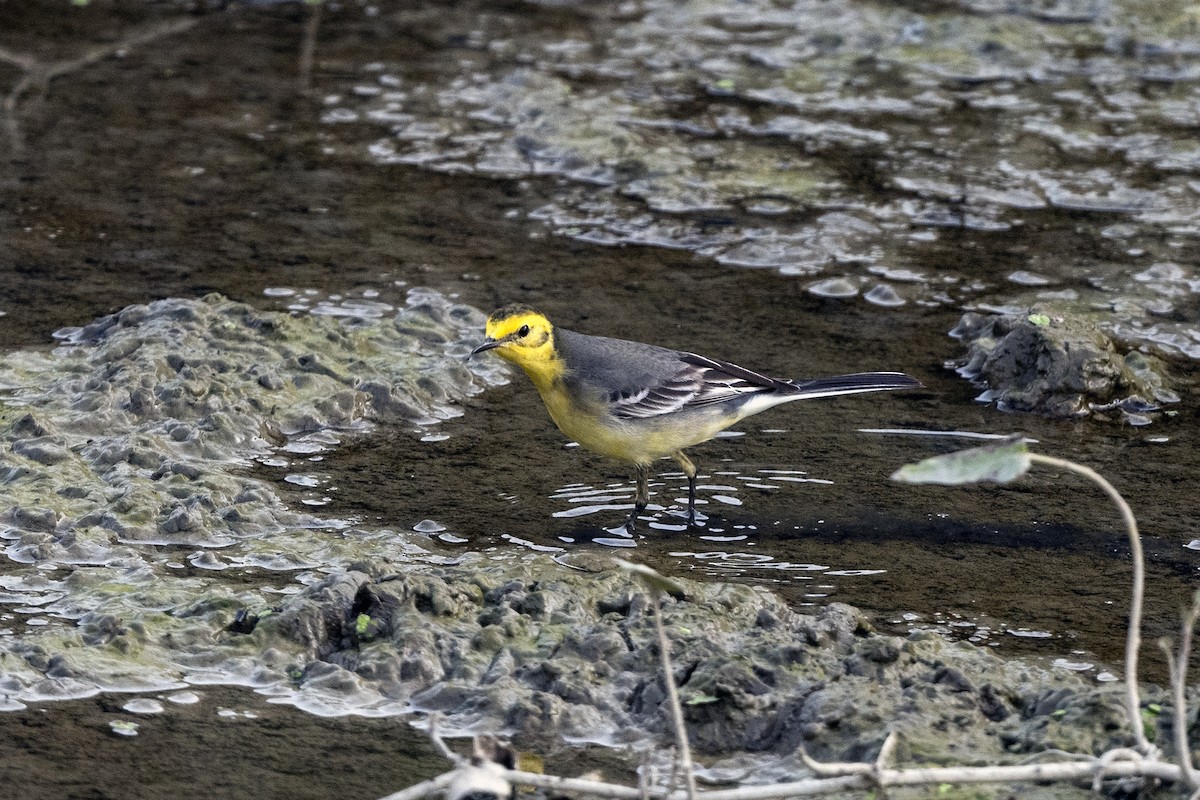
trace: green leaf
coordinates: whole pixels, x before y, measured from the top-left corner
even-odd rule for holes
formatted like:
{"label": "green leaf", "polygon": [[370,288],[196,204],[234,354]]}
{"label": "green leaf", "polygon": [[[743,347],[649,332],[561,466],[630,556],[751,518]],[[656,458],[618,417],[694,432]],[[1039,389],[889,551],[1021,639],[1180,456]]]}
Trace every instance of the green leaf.
{"label": "green leaf", "polygon": [[1161,708],[1157,712],[1148,707],[1141,710],[1142,724],[1143,732],[1147,740],[1154,741],[1157,734],[1157,730],[1156,719]]}
{"label": "green leaf", "polygon": [[360,613],[356,619],[355,626],[356,634],[361,637],[367,634],[371,623],[371,618],[368,614]]}
{"label": "green leaf", "polygon": [[691,706],[695,706],[714,703],[719,701],[719,698],[715,696],[701,693],[692,696],[684,701],[684,705]]}
{"label": "green leaf", "polygon": [[1050,326],[1051,320],[1048,315],[1037,313],[1027,315],[1027,320],[1033,325],[1041,327]]}
{"label": "green leaf", "polygon": [[733,80],[729,78],[718,79],[715,84],[716,88],[723,90],[731,90],[734,88],[735,84]]}
{"label": "green leaf", "polygon": [[916,463],[903,466],[890,476],[893,480],[916,484],[932,483],[946,485],[958,485],[985,482],[1007,483],[1022,475],[1029,469],[1031,461],[1023,437],[1017,434],[991,444],[929,458]]}

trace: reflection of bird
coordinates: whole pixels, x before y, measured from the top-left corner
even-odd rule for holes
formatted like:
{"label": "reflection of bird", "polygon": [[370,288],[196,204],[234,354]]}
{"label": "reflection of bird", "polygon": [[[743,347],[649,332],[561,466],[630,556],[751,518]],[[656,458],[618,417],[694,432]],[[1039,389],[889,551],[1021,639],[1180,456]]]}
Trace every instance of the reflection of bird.
{"label": "reflection of bird", "polygon": [[720,431],[749,416],[789,401],[835,395],[922,387],[918,380],[899,372],[872,372],[796,381],[771,378],[733,364],[687,353],[635,342],[592,336],[554,327],[543,314],[521,305],[509,305],[494,312],[486,322],[486,339],[471,355],[490,350],[523,368],[539,392],[551,417],[561,431],[587,449],[635,465],[637,480],[635,507],[625,526],[630,531],[649,501],[648,470],[653,460],[670,456],[681,466],[689,481],[688,519],[695,521],[696,468],[683,449],[711,439]]}
{"label": "reflection of bird", "polygon": [[494,737],[485,735],[474,738],[472,758],[457,769],[451,782],[445,792],[445,800],[512,800],[515,796],[515,789],[504,776],[507,771],[515,768],[515,755],[511,750],[497,741]]}

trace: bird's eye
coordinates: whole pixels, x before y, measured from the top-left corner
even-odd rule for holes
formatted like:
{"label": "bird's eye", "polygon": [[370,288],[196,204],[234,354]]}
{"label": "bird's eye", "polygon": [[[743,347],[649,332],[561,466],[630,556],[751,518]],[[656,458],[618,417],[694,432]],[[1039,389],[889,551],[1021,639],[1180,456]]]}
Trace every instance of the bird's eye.
{"label": "bird's eye", "polygon": [[528,335],[530,331],[529,325],[523,325],[518,331],[518,337],[524,337]]}

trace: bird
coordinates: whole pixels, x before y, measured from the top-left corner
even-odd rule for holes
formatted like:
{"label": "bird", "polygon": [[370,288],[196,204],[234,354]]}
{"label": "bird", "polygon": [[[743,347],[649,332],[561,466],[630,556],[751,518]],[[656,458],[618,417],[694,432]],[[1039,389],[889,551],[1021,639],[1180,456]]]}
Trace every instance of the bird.
{"label": "bird", "polygon": [[631,535],[649,502],[648,476],[652,462],[668,456],[680,466],[688,481],[687,524],[696,524],[696,466],[683,450],[709,440],[738,421],[781,404],[802,399],[869,392],[923,388],[920,381],[902,372],[868,372],[801,380],[777,379],[726,361],[634,341],[585,334],[558,327],[544,314],[524,304],[510,304],[493,311],[485,321],[485,339],[467,358],[489,351],[522,368],[537,389],[553,422],[565,435],[590,451],[633,465],[637,477],[634,508],[623,528]]}

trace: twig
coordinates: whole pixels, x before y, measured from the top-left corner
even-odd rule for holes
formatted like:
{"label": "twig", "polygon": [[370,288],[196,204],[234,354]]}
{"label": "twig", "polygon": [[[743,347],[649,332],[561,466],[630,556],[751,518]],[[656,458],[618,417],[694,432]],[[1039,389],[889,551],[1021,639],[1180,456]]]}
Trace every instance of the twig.
{"label": "twig", "polygon": [[311,87],[317,39],[324,4],[323,0],[309,0],[306,4],[310,9],[303,28],[298,66],[298,89],[301,94],[307,94]]}
{"label": "twig", "polygon": [[45,65],[45,73],[48,80],[73,72],[102,60],[118,52],[142,46],[163,37],[184,32],[196,24],[196,19],[188,17],[141,26],[112,44],[101,45],[91,48],[78,58],[53,62]]}
{"label": "twig", "polygon": [[695,779],[687,733],[669,654],[669,645],[662,619],[661,592],[655,589],[651,589],[653,604],[653,617],[657,634],[661,665],[677,742],[677,755],[684,777],[688,800],[694,800],[696,793]]}
{"label": "twig", "polygon": [[[1100,758],[1084,762],[1076,762],[1005,766],[886,769],[879,774],[880,781],[886,786],[907,786],[949,784],[1009,783],[1043,781],[1085,781],[1094,778]],[[874,784],[873,775],[861,773],[836,777],[814,778],[774,785],[750,786],[698,793],[699,800],[775,800],[791,797],[827,795],[857,789],[871,789]],[[656,799],[683,800],[685,794],[679,791],[669,794],[663,789],[641,789],[582,779],[576,779],[510,770],[496,773],[513,784],[569,792],[587,793],[615,800],[640,800],[644,796]],[[1100,766],[1104,778],[1151,777],[1170,782],[1179,782],[1182,776],[1178,765],[1141,758],[1139,753],[1138,760],[1114,760]],[[416,800],[417,795],[392,795],[382,800]],[[851,764],[852,767],[873,767],[869,764]]]}
{"label": "twig", "polygon": [[[823,763],[812,760],[801,748],[799,755],[805,764],[818,777],[786,783],[695,793],[697,800],[782,800],[793,797],[809,797],[891,786],[1070,781],[1092,781],[1097,787],[1103,779],[1141,777],[1151,777],[1165,782],[1184,783],[1185,776],[1180,766],[1145,757],[1133,748],[1120,748],[1106,752],[1101,757],[1075,761],[980,767],[945,767],[889,769],[884,766],[894,749],[896,739],[890,734],[874,763]],[[495,765],[494,775],[514,785],[548,789],[555,792],[584,793],[613,800],[684,800],[688,793],[650,786],[644,776],[636,788],[579,778],[569,778],[504,769]],[[417,800],[445,789],[458,773],[457,769],[434,779],[386,797],[381,800]],[[1200,800],[1198,789],[1189,800]]]}
{"label": "twig", "polygon": [[455,778],[455,772],[451,771],[440,775],[434,778],[389,795],[379,800],[418,800],[443,791]]}
{"label": "twig", "polygon": [[1193,595],[1192,607],[1184,614],[1178,650],[1173,653],[1169,640],[1163,639],[1159,643],[1167,658],[1170,688],[1174,709],[1173,728],[1174,740],[1179,766],[1188,784],[1200,792],[1200,777],[1193,767],[1187,733],[1187,710],[1186,695],[1188,663],[1191,652],[1193,632],[1200,614],[1200,591]]}
{"label": "twig", "polygon": [[851,775],[871,776],[875,769],[872,764],[853,762],[819,762],[809,756],[802,746],[796,750],[803,764],[815,775],[819,777],[837,777]]}
{"label": "twig", "polygon": [[466,763],[466,759],[453,751],[447,746],[437,730],[437,723],[439,719],[439,715],[435,712],[429,716],[429,720],[428,735],[436,750],[445,758],[457,766],[461,766]]}
{"label": "twig", "polygon": [[665,786],[668,795],[674,790],[680,775],[681,765],[681,760],[678,747],[672,747],[670,750],[670,767],[668,773],[668,777]]}
{"label": "twig", "polygon": [[5,118],[5,128],[11,151],[15,156],[20,156],[23,150],[23,140],[16,111],[18,99],[32,81],[31,74],[27,72],[16,82],[8,95],[4,98],[3,107]]}
{"label": "twig", "polygon": [[880,750],[875,763],[875,769],[880,770],[885,769],[892,759],[899,740],[898,734],[894,730],[889,732]]}
{"label": "twig", "polygon": [[1083,761],[1090,762],[1095,756],[1073,753],[1059,749],[1048,749],[1031,754],[1020,763],[1025,764],[1032,764],[1037,763],[1046,758],[1055,757],[1083,762]]}
{"label": "twig", "polygon": [[879,787],[879,796],[883,798],[887,797],[885,786],[882,780],[882,776],[891,760],[898,742],[898,737],[894,729],[888,733],[873,766],[873,777]]}
{"label": "twig", "polygon": [[[1092,779],[1097,765],[1091,761],[1031,765],[972,767],[948,767],[893,769],[883,771],[878,777],[885,786],[900,786],[950,784],[1003,783],[1041,781],[1075,781]],[[862,773],[841,778],[821,778],[767,786],[755,786],[701,793],[700,800],[774,800],[778,798],[821,795],[854,788],[871,788],[873,777]],[[1103,777],[1152,777],[1167,781],[1177,782],[1182,778],[1177,765],[1145,759],[1134,761],[1115,761],[1103,767]]]}
{"label": "twig", "polygon": [[1035,453],[1028,453],[1029,458],[1033,462],[1072,471],[1089,479],[1098,485],[1116,505],[1125,523],[1129,541],[1133,566],[1133,583],[1126,642],[1125,663],[1125,682],[1127,711],[1136,746],[1141,753],[1149,755],[1154,749],[1145,734],[1140,713],[1140,700],[1137,679],[1145,576],[1143,552],[1136,520],[1128,504],[1116,489],[1101,475],[1088,467],[1062,459]]}
{"label": "twig", "polygon": [[[669,644],[662,618],[663,614],[661,600],[664,595],[681,596],[685,594],[683,588],[649,567],[617,558],[611,559],[617,566],[633,575],[648,589],[651,599],[651,608],[658,641],[661,667],[676,738],[678,763],[684,774],[687,800],[694,800],[696,793],[695,779],[687,733],[669,654]],[[673,768],[671,782],[668,786],[668,793],[673,789],[675,771]]]}
{"label": "twig", "polygon": [[0,62],[4,62],[17,67],[24,71],[30,71],[37,63],[36,59],[32,56],[14,51],[0,45]]}

